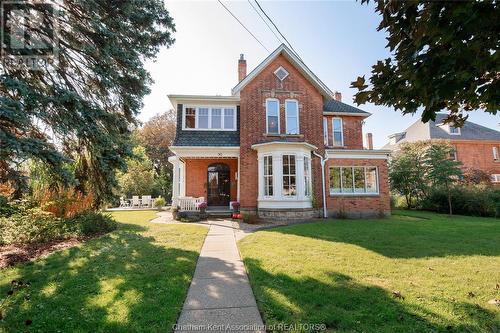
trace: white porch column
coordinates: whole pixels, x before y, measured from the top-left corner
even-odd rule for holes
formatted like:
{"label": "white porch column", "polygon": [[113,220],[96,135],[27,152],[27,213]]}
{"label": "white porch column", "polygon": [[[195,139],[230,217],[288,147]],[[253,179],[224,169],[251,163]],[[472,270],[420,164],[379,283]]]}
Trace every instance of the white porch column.
{"label": "white porch column", "polygon": [[175,206],[177,205],[177,200],[179,196],[179,159],[175,156],[171,156],[168,160],[173,165],[172,172],[173,170],[172,179],[172,205]]}
{"label": "white porch column", "polygon": [[262,155],[263,154],[258,154],[258,200],[262,200],[264,196],[264,183],[263,179],[264,169],[264,159]]}
{"label": "white porch column", "polygon": [[282,174],[283,168],[282,157],[281,152],[273,152],[272,154],[273,168],[273,177],[274,197],[279,199],[282,198],[283,184],[283,178]]}
{"label": "white porch column", "polygon": [[304,156],[301,154],[297,154],[296,157],[296,181],[297,197],[300,201],[301,200],[305,199],[305,195],[304,176]]}

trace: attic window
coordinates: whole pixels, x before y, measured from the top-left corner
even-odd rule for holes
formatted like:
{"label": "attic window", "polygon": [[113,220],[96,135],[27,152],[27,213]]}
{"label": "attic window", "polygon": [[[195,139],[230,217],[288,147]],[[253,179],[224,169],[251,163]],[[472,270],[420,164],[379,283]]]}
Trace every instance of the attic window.
{"label": "attic window", "polygon": [[274,73],[278,78],[281,81],[283,81],[289,74],[284,68],[280,66]]}

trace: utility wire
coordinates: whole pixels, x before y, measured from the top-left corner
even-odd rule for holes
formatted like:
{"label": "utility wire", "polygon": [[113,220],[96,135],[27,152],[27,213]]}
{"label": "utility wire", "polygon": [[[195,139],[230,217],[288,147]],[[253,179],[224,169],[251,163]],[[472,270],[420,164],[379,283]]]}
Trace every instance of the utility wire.
{"label": "utility wire", "polygon": [[282,41],[277,35],[273,29],[272,29],[268,23],[261,14],[255,7],[252,3],[251,0],[247,0],[248,2],[254,10],[259,16],[261,19],[266,25],[276,38],[281,45]]}
{"label": "utility wire", "polygon": [[260,40],[244,25],[220,0],[218,0],[218,1],[238,22],[258,43],[267,51],[270,52]]}
{"label": "utility wire", "polygon": [[303,61],[298,54],[291,44],[281,32],[273,21],[267,14],[263,9],[257,0],[255,0],[256,5],[257,4],[259,8],[262,12],[273,25],[278,32],[280,34],[290,47],[295,53],[299,58],[303,63]]}

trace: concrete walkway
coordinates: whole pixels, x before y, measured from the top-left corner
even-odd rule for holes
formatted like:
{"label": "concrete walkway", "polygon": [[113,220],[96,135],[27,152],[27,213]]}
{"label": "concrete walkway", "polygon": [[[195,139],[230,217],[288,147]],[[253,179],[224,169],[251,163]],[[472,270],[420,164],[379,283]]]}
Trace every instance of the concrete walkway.
{"label": "concrete walkway", "polygon": [[242,261],[236,245],[235,230],[230,220],[210,221],[210,228],[201,251],[193,278],[176,327],[176,332],[213,331],[240,332],[265,332],[262,319],[258,310],[254,296]]}

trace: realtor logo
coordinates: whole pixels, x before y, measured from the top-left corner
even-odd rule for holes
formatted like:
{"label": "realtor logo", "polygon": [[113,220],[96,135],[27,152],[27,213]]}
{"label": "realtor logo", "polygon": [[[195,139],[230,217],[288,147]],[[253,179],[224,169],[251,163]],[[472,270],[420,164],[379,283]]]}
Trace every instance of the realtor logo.
{"label": "realtor logo", "polygon": [[3,66],[7,69],[20,69],[39,70],[46,69],[57,60],[58,45],[57,32],[57,12],[54,3],[38,1],[21,1],[2,1],[1,4],[1,57]]}

